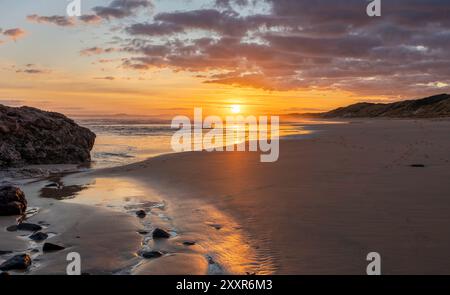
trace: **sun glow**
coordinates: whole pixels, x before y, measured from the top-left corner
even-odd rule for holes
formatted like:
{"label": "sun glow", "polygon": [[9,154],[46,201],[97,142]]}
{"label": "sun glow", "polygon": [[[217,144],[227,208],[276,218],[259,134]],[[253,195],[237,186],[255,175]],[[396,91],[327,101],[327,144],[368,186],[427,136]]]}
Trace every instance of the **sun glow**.
{"label": "sun glow", "polygon": [[239,105],[232,105],[231,108],[231,112],[234,114],[239,114],[241,111],[241,106]]}

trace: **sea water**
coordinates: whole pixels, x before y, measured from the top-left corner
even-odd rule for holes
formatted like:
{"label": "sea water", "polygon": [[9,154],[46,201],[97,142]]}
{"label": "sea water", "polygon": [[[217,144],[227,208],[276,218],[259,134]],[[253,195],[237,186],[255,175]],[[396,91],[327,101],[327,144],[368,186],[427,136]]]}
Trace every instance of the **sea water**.
{"label": "sea water", "polygon": [[[177,130],[171,128],[170,122],[152,122],[140,119],[123,119],[119,118],[103,119],[78,119],[77,123],[92,130],[97,136],[95,144],[91,154],[93,162],[92,168],[101,168],[119,166],[141,161],[153,157],[164,154],[173,153],[171,145],[171,140],[172,136]],[[280,135],[281,139],[289,139],[310,134],[314,128],[313,126],[320,123],[310,121],[308,122],[304,121],[300,123],[291,122],[287,123],[281,123],[280,128]]]}

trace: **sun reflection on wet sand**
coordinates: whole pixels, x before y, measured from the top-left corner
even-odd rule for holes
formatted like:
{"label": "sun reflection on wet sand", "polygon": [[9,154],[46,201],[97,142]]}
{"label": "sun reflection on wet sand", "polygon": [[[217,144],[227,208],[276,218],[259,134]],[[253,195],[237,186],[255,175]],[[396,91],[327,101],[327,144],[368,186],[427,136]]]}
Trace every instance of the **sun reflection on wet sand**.
{"label": "sun reflection on wet sand", "polygon": [[[242,225],[238,224],[233,218],[218,210],[214,206],[190,199],[182,200],[178,199],[174,200],[160,195],[149,187],[131,179],[116,177],[89,177],[82,174],[68,176],[62,179],[63,185],[72,186],[82,183],[83,189],[78,191],[73,198],[65,199],[63,202],[91,205],[127,213],[135,216],[137,210],[145,209],[147,216],[143,219],[139,219],[142,225],[141,231],[147,233],[143,235],[143,249],[160,251],[164,253],[163,259],[143,260],[133,269],[129,270],[130,273],[151,274],[156,269],[161,269],[157,265],[164,262],[164,270],[167,274],[198,273],[203,271],[203,263],[199,263],[199,257],[204,260],[209,274],[269,274],[274,272],[274,267],[269,256],[261,254],[246,233]],[[151,231],[158,226],[167,229],[173,237],[166,242],[155,242],[151,237]],[[183,265],[176,257],[166,258],[178,255],[182,259],[192,259],[198,267],[194,271],[192,266],[180,269]],[[185,241],[194,242],[193,246],[186,246]],[[137,254],[141,249],[136,249]]]}

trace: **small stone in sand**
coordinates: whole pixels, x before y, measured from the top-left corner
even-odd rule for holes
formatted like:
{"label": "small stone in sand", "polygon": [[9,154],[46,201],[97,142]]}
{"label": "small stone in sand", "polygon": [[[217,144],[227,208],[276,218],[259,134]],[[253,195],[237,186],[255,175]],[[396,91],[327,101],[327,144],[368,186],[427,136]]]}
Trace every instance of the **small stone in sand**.
{"label": "small stone in sand", "polygon": [[147,214],[146,213],[144,210],[140,210],[136,212],[137,217],[141,218],[145,218]]}
{"label": "small stone in sand", "polygon": [[161,257],[164,254],[158,251],[146,251],[141,253],[141,256],[146,259],[152,259]]}
{"label": "small stone in sand", "polygon": [[183,242],[183,245],[188,246],[192,246],[196,244],[196,242],[192,241],[187,241]]}
{"label": "small stone in sand", "polygon": [[51,188],[57,188],[60,186],[56,183],[51,183],[49,184],[48,184],[44,187]]}
{"label": "small stone in sand", "polygon": [[19,223],[21,224],[11,226],[6,229],[11,232],[14,231],[20,230],[21,231],[30,231],[34,232],[38,231],[42,229],[42,227],[36,224],[28,223]]}
{"label": "small stone in sand", "polygon": [[26,270],[31,264],[31,257],[27,254],[19,254],[9,259],[0,265],[0,270],[4,271],[13,270]]}
{"label": "small stone in sand", "polygon": [[147,235],[149,232],[145,230],[139,230],[138,233],[142,235]]}
{"label": "small stone in sand", "polygon": [[154,239],[165,239],[170,238],[170,234],[166,231],[162,229],[158,228],[156,228],[153,232],[152,236],[153,236]]}
{"label": "small stone in sand", "polygon": [[411,164],[410,167],[419,168],[423,168],[426,166],[423,164]]}
{"label": "small stone in sand", "polygon": [[216,229],[217,230],[218,230],[222,229],[222,225],[218,224],[207,224],[210,226]]}
{"label": "small stone in sand", "polygon": [[34,241],[42,241],[48,238],[48,234],[41,232],[37,232],[29,236],[30,239]]}
{"label": "small stone in sand", "polygon": [[45,243],[43,247],[43,252],[46,252],[57,251],[65,249],[65,247],[58,245],[50,243]]}

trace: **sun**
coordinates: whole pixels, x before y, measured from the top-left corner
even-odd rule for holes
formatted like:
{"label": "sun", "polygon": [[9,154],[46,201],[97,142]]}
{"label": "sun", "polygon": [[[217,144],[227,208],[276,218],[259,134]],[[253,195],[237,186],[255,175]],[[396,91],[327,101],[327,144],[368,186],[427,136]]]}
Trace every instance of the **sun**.
{"label": "sun", "polygon": [[239,105],[232,105],[231,107],[231,111],[233,114],[237,114],[241,112],[241,106]]}

